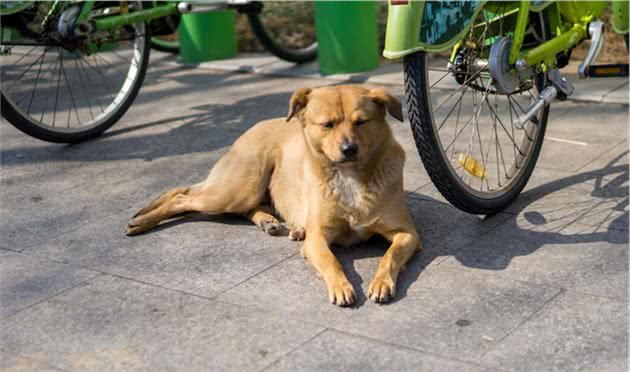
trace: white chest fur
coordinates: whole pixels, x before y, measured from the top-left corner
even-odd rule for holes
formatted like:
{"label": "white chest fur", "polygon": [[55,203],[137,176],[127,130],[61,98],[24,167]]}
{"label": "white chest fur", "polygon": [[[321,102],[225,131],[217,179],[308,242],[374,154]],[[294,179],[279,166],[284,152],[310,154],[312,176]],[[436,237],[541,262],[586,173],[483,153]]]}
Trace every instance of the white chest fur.
{"label": "white chest fur", "polygon": [[332,192],[338,203],[346,209],[353,210],[360,209],[364,204],[365,188],[361,181],[361,180],[354,170],[349,170],[341,169],[336,172],[331,180],[330,185]]}

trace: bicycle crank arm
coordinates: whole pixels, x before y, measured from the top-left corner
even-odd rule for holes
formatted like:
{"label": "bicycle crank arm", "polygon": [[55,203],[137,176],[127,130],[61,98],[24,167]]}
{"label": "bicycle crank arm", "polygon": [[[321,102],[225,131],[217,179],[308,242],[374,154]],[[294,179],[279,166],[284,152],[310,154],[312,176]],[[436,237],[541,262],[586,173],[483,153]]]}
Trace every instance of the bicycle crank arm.
{"label": "bicycle crank arm", "polygon": [[523,129],[526,123],[534,119],[539,112],[547,106],[560,95],[565,98],[573,93],[574,89],[573,85],[565,78],[561,76],[558,69],[549,70],[548,77],[552,84],[547,87],[540,93],[536,102],[532,104],[524,114],[518,117],[516,121],[513,122],[514,127],[518,129]]}
{"label": "bicycle crank arm", "polygon": [[583,61],[578,68],[578,75],[580,79],[585,79],[588,75],[589,67],[597,58],[602,48],[604,41],[604,24],[600,21],[593,21],[589,24],[588,29],[589,34],[591,37],[591,43],[587,55]]}

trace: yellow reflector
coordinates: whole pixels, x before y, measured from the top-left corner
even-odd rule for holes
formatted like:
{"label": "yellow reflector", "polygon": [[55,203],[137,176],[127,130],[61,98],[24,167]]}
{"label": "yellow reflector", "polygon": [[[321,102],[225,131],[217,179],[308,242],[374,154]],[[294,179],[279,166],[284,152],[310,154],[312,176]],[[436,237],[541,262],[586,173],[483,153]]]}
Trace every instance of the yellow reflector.
{"label": "yellow reflector", "polygon": [[595,67],[593,68],[596,74],[615,75],[621,74],[622,69],[619,67]]}
{"label": "yellow reflector", "polygon": [[483,179],[487,178],[486,177],[486,170],[484,165],[480,162],[473,158],[472,156],[461,153],[458,156],[458,160],[460,164],[467,172],[475,177]]}

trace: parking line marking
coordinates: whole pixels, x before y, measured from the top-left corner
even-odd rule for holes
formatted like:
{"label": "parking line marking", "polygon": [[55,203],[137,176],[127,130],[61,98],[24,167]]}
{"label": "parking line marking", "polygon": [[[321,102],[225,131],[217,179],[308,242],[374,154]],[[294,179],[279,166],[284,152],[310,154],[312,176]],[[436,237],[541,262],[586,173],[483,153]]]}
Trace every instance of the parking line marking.
{"label": "parking line marking", "polygon": [[576,141],[569,140],[558,138],[547,136],[544,138],[553,141],[555,141],[565,143],[583,146],[587,146],[588,144],[588,143]]}

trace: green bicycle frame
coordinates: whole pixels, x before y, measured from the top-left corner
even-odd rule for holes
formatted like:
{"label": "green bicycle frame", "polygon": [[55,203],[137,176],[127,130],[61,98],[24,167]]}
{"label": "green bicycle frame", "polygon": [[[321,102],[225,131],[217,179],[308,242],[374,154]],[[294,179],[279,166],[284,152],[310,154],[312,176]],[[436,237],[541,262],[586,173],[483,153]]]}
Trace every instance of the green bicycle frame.
{"label": "green bicycle frame", "polygon": [[[98,31],[115,29],[120,27],[142,21],[148,21],[177,13],[177,2],[171,2],[166,4],[157,6],[150,8],[119,15],[110,16],[94,19],[94,25],[96,30]],[[88,1],[88,3],[93,3],[93,1]]]}
{"label": "green bicycle frame", "polygon": [[[95,0],[89,0],[82,3],[81,9],[76,22],[82,22],[86,21],[93,22],[94,30],[101,31],[116,29],[123,26],[143,21],[148,21],[159,18],[178,13],[177,6],[177,2],[173,1],[146,9],[134,11],[129,13],[114,15],[104,15],[93,19],[89,19],[90,12],[94,9]],[[47,18],[60,12],[65,9],[64,4],[72,4],[62,0],[55,0],[52,5],[46,17]],[[29,6],[33,2],[25,2],[20,4],[22,6],[10,9],[10,13],[15,13]]]}
{"label": "green bicycle frame", "polygon": [[[495,14],[500,12],[513,18],[512,48],[510,52],[510,64],[522,59],[530,66],[542,65],[544,69],[551,67],[558,53],[569,50],[588,36],[588,22],[601,15],[607,6],[607,2],[599,1],[516,1],[506,2],[474,0],[470,1],[411,1],[400,5],[390,3],[389,8],[384,56],[391,59],[399,58],[417,51],[441,52],[458,47],[459,43],[474,25],[474,21],[482,10]],[[553,38],[532,49],[521,50],[523,41],[529,25],[529,12],[539,12],[547,9]],[[613,7],[615,30],[622,33],[628,33],[628,1],[613,1]]]}

